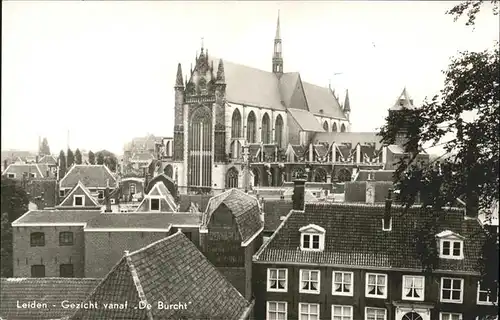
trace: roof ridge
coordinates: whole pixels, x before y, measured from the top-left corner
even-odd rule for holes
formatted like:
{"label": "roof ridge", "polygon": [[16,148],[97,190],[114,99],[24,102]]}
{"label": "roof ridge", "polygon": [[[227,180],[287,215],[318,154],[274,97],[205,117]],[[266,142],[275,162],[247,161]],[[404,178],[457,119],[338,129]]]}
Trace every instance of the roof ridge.
{"label": "roof ridge", "polygon": [[[148,302],[140,280],[136,269],[130,256],[129,251],[125,251],[125,253],[124,258],[129,268],[130,274],[131,272],[132,279],[136,288],[138,295],[141,300],[141,302],[145,302],[148,306]],[[150,308],[147,308],[147,313],[149,320],[153,320],[153,318],[152,313]]]}
{"label": "roof ridge", "polygon": [[[141,248],[132,252],[127,251],[126,255],[129,257],[130,257],[145,250],[150,248],[158,244],[167,240],[169,240],[180,234],[183,234],[181,230],[177,229],[179,230],[175,233],[164,238],[153,242],[148,245]],[[170,226],[172,225],[171,223]]]}
{"label": "roof ridge", "polygon": [[271,236],[259,249],[253,256],[252,259],[253,261],[257,261],[260,257],[263,252],[268,246],[271,242],[276,236],[282,228],[283,227],[285,223],[292,214],[292,213],[298,211],[293,209],[289,211],[289,212],[285,217],[278,227]]}

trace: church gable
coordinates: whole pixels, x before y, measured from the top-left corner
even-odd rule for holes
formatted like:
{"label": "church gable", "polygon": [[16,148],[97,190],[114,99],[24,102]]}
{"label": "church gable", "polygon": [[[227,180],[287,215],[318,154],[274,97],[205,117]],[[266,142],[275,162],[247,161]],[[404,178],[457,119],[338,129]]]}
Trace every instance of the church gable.
{"label": "church gable", "polygon": [[298,73],[296,82],[294,85],[293,92],[291,96],[289,105],[286,106],[289,108],[300,109],[304,110],[309,111],[308,100],[307,100],[300,75]]}

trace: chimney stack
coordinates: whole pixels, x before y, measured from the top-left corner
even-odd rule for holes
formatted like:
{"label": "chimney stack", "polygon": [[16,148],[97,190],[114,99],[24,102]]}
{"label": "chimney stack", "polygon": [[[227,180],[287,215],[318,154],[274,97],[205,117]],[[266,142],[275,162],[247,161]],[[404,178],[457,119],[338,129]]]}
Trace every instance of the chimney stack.
{"label": "chimney stack", "polygon": [[109,178],[107,181],[107,185],[105,191],[105,207],[106,205],[105,212],[107,213],[112,212],[111,205],[110,197],[109,182]]}
{"label": "chimney stack", "polygon": [[306,180],[304,179],[298,179],[294,180],[294,189],[292,197],[293,205],[293,209],[296,210],[304,210],[304,204],[305,184]]}
{"label": "chimney stack", "polygon": [[392,199],[392,195],[393,191],[394,190],[390,189],[388,191],[388,195],[385,201],[385,206],[383,222],[383,230],[386,231],[390,231],[392,226],[391,219],[392,221],[391,215]]}

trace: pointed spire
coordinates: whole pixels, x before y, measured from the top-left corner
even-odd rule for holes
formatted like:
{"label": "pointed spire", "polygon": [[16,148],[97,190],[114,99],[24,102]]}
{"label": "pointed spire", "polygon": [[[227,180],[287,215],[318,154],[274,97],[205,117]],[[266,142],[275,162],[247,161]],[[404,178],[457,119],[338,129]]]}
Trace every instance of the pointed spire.
{"label": "pointed spire", "polygon": [[349,112],[351,111],[349,98],[348,89],[346,89],[346,93],[344,105],[343,110],[345,112]]}
{"label": "pointed spire", "polygon": [[182,64],[178,63],[177,73],[176,77],[176,81],[175,88],[182,88],[183,86],[183,81],[181,65]]}
{"label": "pointed spire", "polygon": [[217,83],[225,83],[225,76],[223,60],[221,59],[220,59],[218,67],[216,79],[217,79]]}
{"label": "pointed spire", "polygon": [[278,14],[277,23],[276,32],[275,39],[278,40],[276,39],[281,39],[280,34],[280,12],[278,9]]}

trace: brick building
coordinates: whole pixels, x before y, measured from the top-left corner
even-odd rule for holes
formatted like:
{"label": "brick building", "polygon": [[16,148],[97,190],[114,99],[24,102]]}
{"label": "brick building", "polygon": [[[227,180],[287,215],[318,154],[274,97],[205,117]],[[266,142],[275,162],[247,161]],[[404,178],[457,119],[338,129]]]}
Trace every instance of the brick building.
{"label": "brick building", "polygon": [[61,199],[66,196],[68,192],[76,186],[80,182],[90,191],[91,195],[97,199],[100,203],[104,201],[105,188],[109,188],[111,193],[118,187],[117,179],[113,173],[108,169],[106,165],[76,165],[76,164],[71,167],[63,178],[59,182],[59,195]]}
{"label": "brick building", "polygon": [[[404,214],[402,208],[387,201],[386,205],[314,203],[304,205],[299,196],[293,207],[275,232],[254,257],[254,291],[256,298],[255,314],[257,319],[271,318],[290,319],[375,319],[385,320],[416,319],[473,319],[477,316],[496,315],[499,309],[491,303],[491,299],[479,284],[479,268],[478,263],[484,231],[476,217],[467,217],[463,210],[451,208],[441,212],[439,221],[433,222],[439,257],[438,266],[429,274],[422,273],[422,264],[417,254],[416,243],[418,226],[429,222],[419,212],[420,208],[414,207]],[[300,184],[296,191],[300,195]]]}

